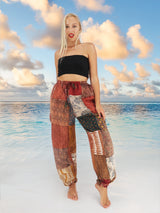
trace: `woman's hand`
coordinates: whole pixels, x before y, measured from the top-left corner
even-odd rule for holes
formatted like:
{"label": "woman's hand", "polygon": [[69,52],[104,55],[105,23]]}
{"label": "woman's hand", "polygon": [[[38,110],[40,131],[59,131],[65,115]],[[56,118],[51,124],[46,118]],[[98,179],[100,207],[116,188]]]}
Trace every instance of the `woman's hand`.
{"label": "woman's hand", "polygon": [[96,110],[99,115],[100,118],[101,116],[102,115],[105,121],[105,113],[101,105],[99,104],[97,105],[96,106]]}

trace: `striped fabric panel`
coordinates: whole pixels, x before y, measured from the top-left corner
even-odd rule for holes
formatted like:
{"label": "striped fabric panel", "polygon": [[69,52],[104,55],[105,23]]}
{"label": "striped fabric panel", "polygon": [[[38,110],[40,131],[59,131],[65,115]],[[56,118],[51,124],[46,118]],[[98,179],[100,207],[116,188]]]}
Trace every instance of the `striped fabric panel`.
{"label": "striped fabric panel", "polygon": [[92,153],[96,155],[104,155],[104,151],[102,143],[102,138],[100,134],[100,132],[98,129],[97,131],[91,132],[87,132],[89,139],[90,144]]}

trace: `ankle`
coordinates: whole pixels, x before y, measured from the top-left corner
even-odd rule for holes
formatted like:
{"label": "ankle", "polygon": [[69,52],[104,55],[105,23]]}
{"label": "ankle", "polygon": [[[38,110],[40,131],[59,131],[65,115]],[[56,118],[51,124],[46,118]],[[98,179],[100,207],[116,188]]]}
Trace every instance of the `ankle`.
{"label": "ankle", "polygon": [[72,183],[69,187],[70,188],[76,188],[76,183]]}

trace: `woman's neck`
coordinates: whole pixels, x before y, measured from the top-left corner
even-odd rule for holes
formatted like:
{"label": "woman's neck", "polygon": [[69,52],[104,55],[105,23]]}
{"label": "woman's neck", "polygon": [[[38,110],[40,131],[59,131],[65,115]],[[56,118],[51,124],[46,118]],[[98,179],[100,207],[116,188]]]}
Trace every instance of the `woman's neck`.
{"label": "woman's neck", "polygon": [[76,45],[75,41],[72,42],[68,42],[67,44],[67,48],[72,48],[77,46],[82,43],[79,41],[78,41]]}

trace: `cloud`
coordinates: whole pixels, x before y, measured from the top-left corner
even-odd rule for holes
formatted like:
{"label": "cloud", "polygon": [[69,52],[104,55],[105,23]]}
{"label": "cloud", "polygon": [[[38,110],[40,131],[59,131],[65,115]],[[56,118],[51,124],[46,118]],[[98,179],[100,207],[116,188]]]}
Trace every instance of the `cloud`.
{"label": "cloud", "polygon": [[[122,59],[127,57],[129,53],[126,46],[126,42],[125,38],[121,35],[120,30],[114,23],[109,20],[107,20],[101,24],[96,23],[98,24],[92,25],[90,26],[81,33],[81,37],[83,41],[87,42],[88,41],[95,43],[98,57],[102,58],[103,59]],[[86,25],[88,24],[86,23],[92,23],[92,20],[89,18],[86,22],[82,22]]]}
{"label": "cloud", "polygon": [[9,4],[8,0],[1,0],[4,2],[8,4]]}
{"label": "cloud", "polygon": [[102,89],[106,95],[107,93],[108,95],[109,91],[107,87],[106,87],[105,83],[103,83],[101,85]]}
{"label": "cloud", "polygon": [[[0,63],[1,69],[6,70],[11,70],[14,68],[12,67],[19,68],[40,69],[43,68],[43,64],[41,62],[37,60],[35,63],[31,62],[31,60],[30,58],[26,53],[21,51],[20,49],[22,49],[26,46],[24,45],[23,45],[19,37],[16,32],[10,30],[10,29],[7,22],[8,22],[8,17],[0,12],[0,37],[1,41],[0,46],[0,52],[3,52],[3,54],[0,54]],[[13,49],[9,48],[10,49],[6,52],[6,56],[4,55],[5,47],[3,43],[1,42],[6,41],[15,45],[17,49]]]}
{"label": "cloud", "polygon": [[[47,83],[43,82],[43,83],[39,85],[35,85],[30,87],[26,86],[20,87],[22,86],[14,86],[10,84],[8,84],[5,80],[0,77],[0,101],[49,101],[51,92],[51,88],[53,88],[53,84],[50,82]],[[3,80],[6,84],[6,85],[2,90],[1,88],[2,82]]]}
{"label": "cloud", "polygon": [[[105,94],[104,90],[101,90],[101,99],[103,103],[103,101],[112,102],[119,102],[125,101],[123,102],[130,101],[160,101],[160,89],[156,89],[158,88],[148,83],[143,84],[137,83],[130,82],[132,83],[128,83],[128,86],[126,87],[123,85],[121,85],[121,90],[119,91],[112,89],[109,94]],[[137,90],[132,89],[134,90],[129,89],[134,86]]]}
{"label": "cloud", "polygon": [[158,62],[160,62],[160,58],[156,58],[154,59]]}
{"label": "cloud", "polygon": [[24,86],[31,86],[40,85],[44,83],[44,76],[42,74],[36,75],[33,74],[30,70],[26,69],[19,70],[15,68],[12,71],[14,75],[16,81],[19,85]]}
{"label": "cloud", "polygon": [[49,101],[50,97],[51,91],[52,90],[54,85],[53,82],[45,82],[44,80],[44,76],[40,74],[41,75],[36,75],[32,74],[29,70],[22,70],[14,69],[14,71],[13,75],[16,79],[17,83],[19,83],[19,85],[13,85],[7,82],[9,80],[2,77],[0,77],[0,101]]}
{"label": "cloud", "polygon": [[32,31],[30,31],[30,25],[25,28],[28,32],[28,33],[31,37],[33,44],[33,46],[40,47],[47,47],[52,49],[53,48],[59,48],[60,46],[60,42],[61,26],[64,15],[64,8],[60,7],[53,3],[51,6],[48,1],[48,0],[22,0],[10,0],[10,4],[12,2],[21,2],[22,4],[30,6],[33,10],[37,12],[36,17],[36,21],[37,21],[41,22],[42,19],[46,25],[46,29],[42,31],[43,30],[38,31],[40,30],[34,29],[34,31],[32,26]]}
{"label": "cloud", "polygon": [[89,10],[94,11],[100,11],[106,13],[111,13],[113,9],[113,7],[108,5],[104,5],[105,1],[103,0],[86,0],[88,1],[80,0],[75,0],[75,2],[80,8],[84,8],[83,7]]}
{"label": "cloud", "polygon": [[[64,16],[64,10],[62,7],[58,7],[56,4],[52,4],[52,6],[51,7],[48,3],[48,0],[47,3],[43,0],[41,3],[45,6],[39,7],[39,15],[40,19],[42,19],[46,25],[46,29],[43,31],[37,31],[35,28],[34,32],[35,30],[34,34],[32,31],[31,37],[33,38],[33,46],[39,47],[41,48],[45,47],[53,49],[56,49],[60,47],[61,37],[61,26]],[[29,29],[28,33],[31,33]],[[47,4],[47,6],[45,5]],[[34,8],[33,6],[32,8]]]}
{"label": "cloud", "polygon": [[52,4],[52,6],[48,5],[47,4],[47,8],[44,10],[42,7],[41,11],[41,15],[44,21],[48,26],[57,28],[61,27],[61,25],[64,15],[64,9],[62,7],[58,7],[56,4]]}
{"label": "cloud", "polygon": [[[137,91],[136,95],[139,96],[139,95],[142,96],[142,95],[148,97],[150,95],[156,97],[156,96],[159,97],[160,93],[160,92],[159,88],[155,87],[158,86],[160,86],[160,82],[154,82],[153,80],[152,84],[154,84],[154,85],[152,85],[149,83],[142,83],[144,84],[140,83],[142,84],[138,83],[131,83],[127,86],[131,87],[135,87],[137,90]],[[153,86],[155,85],[156,85],[157,86]]]}
{"label": "cloud", "polygon": [[10,0],[10,4],[12,2],[21,2],[22,4],[30,6],[34,11],[38,11],[41,13],[38,13],[36,17],[38,18],[42,18],[45,23],[50,26],[56,27],[61,25],[61,22],[63,18],[63,14],[64,10],[62,7],[59,7],[55,4],[53,3],[50,7],[48,0],[29,0]]}
{"label": "cloud", "polygon": [[139,90],[144,90],[145,88],[146,87],[142,84],[138,83],[129,83],[128,86],[130,87],[134,87],[138,89]]}
{"label": "cloud", "polygon": [[135,63],[136,67],[135,70],[138,74],[140,78],[140,79],[144,78],[151,75],[150,74],[150,73],[146,71],[144,67],[141,65],[139,64],[141,63]]}
{"label": "cloud", "polygon": [[160,81],[152,81],[152,84],[158,86],[160,86]]}
{"label": "cloud", "polygon": [[[33,10],[38,10],[43,11],[44,9],[44,11],[48,9],[49,5],[48,0],[44,0],[38,1],[40,0],[33,0],[35,1],[31,0],[8,0],[7,3],[18,2],[20,2],[25,5],[29,5]],[[6,4],[6,1],[5,0],[1,0],[4,1]]]}
{"label": "cloud", "polygon": [[102,83],[101,84],[101,89],[100,93],[102,94],[99,94],[103,97],[108,96],[106,97],[113,95],[113,92],[107,88],[106,84],[104,82]]}
{"label": "cloud", "polygon": [[146,84],[144,85],[145,87],[145,91],[146,93],[150,93],[154,94],[155,90],[154,89],[151,85]]}
{"label": "cloud", "polygon": [[5,41],[9,41],[10,44],[13,44],[17,47],[15,48],[22,49],[26,46],[21,42],[20,38],[15,31],[11,31],[8,25],[8,17],[6,15],[2,14],[1,9],[0,12],[0,32],[1,48],[2,46],[2,42]]}
{"label": "cloud", "polygon": [[144,84],[145,88],[145,90],[147,97],[148,95],[148,94],[154,97],[157,97],[155,96],[160,97],[160,89],[154,86],[147,83]]}
{"label": "cloud", "polygon": [[0,90],[4,90],[4,89],[8,88],[8,84],[6,80],[4,80],[1,76],[0,79]]}
{"label": "cloud", "polygon": [[6,57],[0,57],[0,61],[1,69],[6,70],[12,70],[14,66],[16,68],[20,68],[37,69],[41,69],[43,68],[43,64],[40,61],[36,60],[35,63],[31,61],[30,57],[24,52],[15,49],[11,49],[7,51]]}
{"label": "cloud", "polygon": [[123,66],[123,70],[120,72],[113,66],[111,66],[105,65],[105,69],[107,70],[113,75],[120,81],[125,82],[132,82],[135,78],[132,71],[128,71],[125,69],[127,69],[125,64],[123,63],[120,64]]}
{"label": "cloud", "polygon": [[[0,53],[4,51],[5,49],[5,47],[3,43],[2,42],[1,40],[0,42]],[[2,54],[0,54],[0,59],[2,56]]]}
{"label": "cloud", "polygon": [[45,11],[44,9],[40,11],[40,19],[41,19],[45,22],[46,26],[45,30],[41,31],[34,29],[34,31],[29,31],[27,26],[26,29],[33,39],[32,44],[33,42],[33,46],[42,48],[45,47],[53,49],[57,49],[60,48],[61,40],[61,26],[64,16],[64,9],[61,7],[57,8],[59,7],[55,4],[51,5],[53,6],[48,5],[47,9]]}
{"label": "cloud", "polygon": [[36,91],[39,96],[42,97],[43,95],[44,94],[40,91],[38,90]]}
{"label": "cloud", "polygon": [[153,63],[152,64],[152,69],[156,71],[160,74],[160,65]]}
{"label": "cloud", "polygon": [[61,44],[60,37],[60,30],[56,31],[54,29],[50,30],[48,27],[45,32],[41,33],[37,33],[34,35],[33,44],[34,47],[44,48],[45,47],[53,49],[57,49],[60,48],[60,42]]}
{"label": "cloud", "polygon": [[116,77],[113,81],[113,83],[116,89],[120,88],[120,86],[119,82],[117,78]]}
{"label": "cloud", "polygon": [[127,33],[127,37],[132,40],[132,45],[134,48],[139,50],[140,52],[141,53],[137,56],[140,58],[144,58],[147,57],[149,53],[153,48],[153,44],[151,44],[145,37],[140,34],[139,29],[142,27],[138,24],[136,25],[135,25],[129,28]]}
{"label": "cloud", "polygon": [[88,28],[88,27],[93,25],[93,18],[91,17],[89,17],[88,20],[83,20],[82,23],[82,28],[84,29]]}

